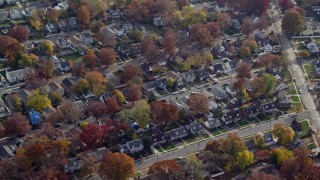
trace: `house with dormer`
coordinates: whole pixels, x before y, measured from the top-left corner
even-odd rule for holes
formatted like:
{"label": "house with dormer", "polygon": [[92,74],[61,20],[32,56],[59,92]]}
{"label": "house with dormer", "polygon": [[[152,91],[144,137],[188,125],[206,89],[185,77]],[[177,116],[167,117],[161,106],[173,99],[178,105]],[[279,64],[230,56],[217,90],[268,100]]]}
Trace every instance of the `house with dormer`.
{"label": "house with dormer", "polygon": [[204,133],[204,128],[202,124],[195,122],[197,123],[193,123],[191,124],[186,126],[186,127],[189,131],[191,134],[195,135],[199,135]]}
{"label": "house with dormer", "polygon": [[268,102],[261,105],[261,111],[267,113],[274,113],[279,111],[276,107],[276,102]]}
{"label": "house with dormer", "polygon": [[118,148],[121,153],[128,153],[132,154],[137,153],[143,150],[144,148],[143,141],[140,139],[136,139],[131,141],[124,143],[126,144],[118,144]]}
{"label": "house with dormer", "polygon": [[181,76],[185,82],[190,83],[194,82],[196,78],[196,75],[194,71],[192,70],[190,70],[190,71],[182,73],[181,72]]}
{"label": "house with dormer", "polygon": [[176,128],[171,130],[167,132],[165,132],[166,137],[171,141],[174,141],[185,137],[189,135],[188,131],[187,131],[186,127],[178,127],[180,128]]}

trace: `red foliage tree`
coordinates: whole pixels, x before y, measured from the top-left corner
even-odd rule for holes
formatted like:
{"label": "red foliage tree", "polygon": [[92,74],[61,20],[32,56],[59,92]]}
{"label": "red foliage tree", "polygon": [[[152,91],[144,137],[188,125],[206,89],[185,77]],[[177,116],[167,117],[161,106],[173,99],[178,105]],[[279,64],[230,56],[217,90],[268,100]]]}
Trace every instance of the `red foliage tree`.
{"label": "red foliage tree", "polygon": [[126,94],[126,98],[128,101],[132,101],[134,105],[134,102],[140,99],[141,99],[142,95],[141,86],[136,84],[134,84],[129,87],[128,88],[128,92]]}
{"label": "red foliage tree", "polygon": [[209,30],[212,37],[215,38],[219,38],[220,36],[221,30],[219,25],[217,24],[219,23],[214,22],[210,22],[212,23],[209,23],[206,25],[208,30]]}
{"label": "red foliage tree", "polygon": [[113,48],[102,48],[101,50],[100,48],[100,52],[97,55],[98,58],[100,63],[103,65],[108,66],[114,64],[116,62],[117,54],[114,50]]}
{"label": "red foliage tree", "polygon": [[83,62],[85,63],[86,67],[92,69],[96,67],[97,63],[97,57],[94,52],[88,52],[83,58]]}
{"label": "red foliage tree", "polygon": [[87,107],[88,112],[92,114],[92,115],[96,117],[96,121],[97,120],[99,116],[103,115],[106,111],[107,109],[106,105],[103,102],[93,101],[88,104],[88,109]]}
{"label": "red foliage tree", "polygon": [[107,113],[112,114],[117,113],[115,112],[119,112],[120,108],[121,109],[118,103],[116,98],[115,97],[111,97],[107,99],[106,103],[106,107]]}
{"label": "red foliage tree", "polygon": [[145,2],[137,0],[133,0],[130,4],[127,5],[126,10],[126,15],[127,19],[131,22],[140,22],[144,20],[148,19],[150,11],[146,1]]}
{"label": "red foliage tree", "polygon": [[182,168],[181,165],[178,164],[177,161],[173,160],[165,160],[154,163],[149,169],[148,174],[157,174],[158,176],[163,177],[163,175],[167,175],[173,177],[180,174],[182,172]]}
{"label": "red foliage tree", "polygon": [[96,148],[100,146],[103,141],[103,140],[105,136],[105,130],[103,126],[95,125],[97,124],[89,124],[83,129],[79,137],[79,138],[82,142],[86,144],[88,149]]}
{"label": "red foliage tree", "polygon": [[251,76],[251,67],[249,63],[243,62],[241,63],[240,63],[237,69],[238,76],[236,77],[241,78],[249,78],[250,80]]}
{"label": "red foliage tree", "polygon": [[191,27],[190,33],[191,39],[195,41],[201,46],[208,46],[212,43],[213,39],[213,38],[210,33],[210,32],[204,24],[197,23]]}
{"label": "red foliage tree", "polygon": [[125,82],[126,82],[134,78],[135,77],[142,77],[143,73],[140,67],[134,64],[126,64],[124,67],[124,72],[122,74],[122,81]]}
{"label": "red foliage tree", "polygon": [[190,0],[176,0],[177,4],[179,8],[180,9],[181,9],[185,6],[188,6],[190,4],[189,1]]}
{"label": "red foliage tree", "polygon": [[17,41],[22,42],[26,42],[24,41],[28,40],[29,35],[29,31],[25,26],[17,25],[13,27],[8,31],[7,35],[11,37],[16,39]]}
{"label": "red foliage tree", "polygon": [[166,123],[175,121],[179,119],[179,113],[178,108],[174,105],[161,101],[155,101],[150,104],[151,114],[152,119],[157,123],[160,124],[164,124]]}
{"label": "red foliage tree", "polygon": [[233,89],[237,91],[238,92],[240,92],[245,86],[246,80],[244,78],[240,78],[234,83],[233,88]]}
{"label": "red foliage tree", "polygon": [[193,94],[195,95],[191,95],[187,101],[187,105],[188,105],[190,110],[195,114],[204,114],[208,112],[209,112],[209,105],[207,96],[206,96],[202,94]]}
{"label": "red foliage tree", "polygon": [[291,0],[281,0],[280,5],[283,11],[284,10],[288,10],[294,7],[294,5]]}
{"label": "red foliage tree", "polygon": [[175,32],[169,31],[167,31],[164,35],[164,37],[161,43],[165,53],[171,55],[173,55],[175,51],[175,47],[177,42],[177,39],[174,33]]}
{"label": "red foliage tree", "polygon": [[29,121],[28,121],[26,116],[21,113],[17,112],[16,112],[9,116],[7,117],[5,121],[4,119],[3,125],[5,129],[7,135],[8,134],[12,134],[25,135],[31,128],[30,124],[29,126]]}
{"label": "red foliage tree", "polygon": [[145,36],[139,46],[139,48],[143,56],[150,62],[155,62],[157,60],[158,54],[157,55],[158,47],[157,48],[156,43],[155,39],[151,36]]}

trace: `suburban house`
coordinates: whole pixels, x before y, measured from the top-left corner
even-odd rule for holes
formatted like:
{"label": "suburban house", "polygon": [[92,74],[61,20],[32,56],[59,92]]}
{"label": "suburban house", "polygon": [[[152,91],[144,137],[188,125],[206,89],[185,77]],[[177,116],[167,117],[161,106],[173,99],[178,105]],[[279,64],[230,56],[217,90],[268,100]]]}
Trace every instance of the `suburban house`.
{"label": "suburban house", "polygon": [[55,108],[51,107],[53,106],[49,106],[45,108],[44,109],[42,114],[44,118],[47,118],[52,114],[56,112]]}
{"label": "suburban house", "polygon": [[11,19],[15,20],[16,19],[21,19],[23,16],[22,12],[16,9],[10,9],[9,12],[10,15],[9,15]]}
{"label": "suburban house", "polygon": [[231,26],[233,30],[238,31],[240,30],[241,26],[240,22],[239,21],[235,19],[231,19]]}
{"label": "suburban house", "polygon": [[121,9],[116,8],[113,8],[109,9],[109,16],[107,16],[113,20],[118,20],[122,18],[123,17],[123,13],[119,10]]}
{"label": "suburban house", "polygon": [[55,10],[62,11],[60,10],[66,11],[67,10],[69,6],[67,1],[63,1],[59,3],[58,4],[58,5],[54,7]]}
{"label": "suburban house", "polygon": [[81,160],[76,157],[75,158],[71,158],[67,160],[67,161],[64,165],[64,171],[67,173],[72,173],[77,170],[81,169],[83,166],[83,161]]}
{"label": "suburban house", "polygon": [[225,100],[229,98],[229,96],[225,90],[221,87],[213,87],[211,92],[213,93],[214,97],[218,100],[223,101],[221,100]]}
{"label": "suburban house", "polygon": [[15,152],[17,147],[14,145],[1,145],[0,148],[0,159],[9,158],[15,156]]}
{"label": "suburban house", "polygon": [[31,96],[31,92],[25,89],[21,89],[18,93],[18,94],[22,101],[25,106],[27,105],[28,97],[30,94]]}
{"label": "suburban house", "polygon": [[192,133],[190,134],[197,135],[202,134],[204,133],[204,129],[202,124],[198,123],[193,123],[191,124],[186,126],[186,128]]}
{"label": "suburban house", "polygon": [[245,111],[246,117],[252,118],[257,116],[260,112],[260,111],[257,105],[253,105],[253,106],[246,108]]}
{"label": "suburban house", "polygon": [[160,17],[157,17],[153,18],[153,25],[157,27],[160,27],[164,25],[164,20]]}
{"label": "suburban house", "polygon": [[214,118],[212,117],[210,118],[206,121],[204,122],[204,126],[209,129],[213,129],[221,126],[221,123],[219,119],[218,118]]}
{"label": "suburban house", "polygon": [[58,64],[58,67],[59,71],[63,72],[67,72],[70,71],[71,68],[70,67],[69,63],[65,61],[61,62]]}
{"label": "suburban house", "polygon": [[11,84],[21,82],[25,80],[26,78],[26,73],[25,69],[18,69],[20,70],[10,71],[11,72],[6,71],[6,77],[9,83]]}
{"label": "suburban house", "polygon": [[185,82],[190,83],[194,82],[196,78],[195,72],[192,70],[190,70],[190,71],[182,73],[181,72],[181,76]]}
{"label": "suburban house", "polygon": [[277,112],[278,110],[276,107],[276,103],[274,102],[267,102],[269,103],[262,104],[261,107],[262,112],[271,113]]}
{"label": "suburban house", "polygon": [[124,143],[126,144],[120,144],[119,143],[118,148],[121,153],[129,153],[131,154],[139,152],[143,150],[144,148],[143,141],[140,139],[136,139],[131,141]]}
{"label": "suburban house", "polygon": [[80,39],[87,44],[92,44],[93,43],[93,39],[91,35],[91,31],[89,30],[85,31],[81,33],[81,38]]}
{"label": "suburban house", "polygon": [[0,118],[1,118],[11,115],[11,112],[10,111],[2,100],[0,100]]}
{"label": "suburban house", "polygon": [[162,144],[166,142],[166,138],[164,133],[157,129],[155,129],[152,133],[151,137],[153,142],[153,145],[157,145]]}
{"label": "suburban house", "polygon": [[291,128],[299,135],[303,134],[302,133],[302,127],[300,123],[299,124],[295,118],[291,123]]}
{"label": "suburban house", "polygon": [[266,145],[269,146],[270,146],[276,143],[271,133],[265,133],[264,136],[264,140]]}
{"label": "suburban house", "polygon": [[292,102],[291,98],[287,96],[286,92],[283,90],[284,91],[279,91],[277,94],[277,100],[278,106],[286,108],[288,108],[292,107]]}
{"label": "suburban house", "polygon": [[52,83],[49,83],[50,92],[57,92],[61,94],[62,95],[64,95],[64,88],[59,84],[55,82],[50,82]]}
{"label": "suburban house", "polygon": [[196,73],[195,71],[197,79],[201,80],[199,81],[206,80],[209,78],[209,72],[205,69],[199,69],[201,70],[197,70]]}
{"label": "suburban house", "polygon": [[275,92],[286,91],[290,88],[289,87],[287,84],[281,82],[275,89]]}
{"label": "suburban house", "polygon": [[225,124],[230,124],[238,121],[241,120],[240,112],[239,110],[237,111],[230,111],[225,113],[221,119],[222,123]]}
{"label": "suburban house", "polygon": [[99,148],[94,151],[88,153],[89,156],[99,161],[100,160],[104,157],[104,155],[110,150],[105,147],[100,147],[102,148]]}
{"label": "suburban house", "polygon": [[165,132],[165,134],[168,138],[168,139],[172,141],[183,138],[184,137],[188,136],[189,133],[188,132],[186,128],[184,127],[180,127],[178,128],[170,130],[172,131]]}
{"label": "suburban house", "polygon": [[29,111],[29,116],[28,116],[30,121],[32,125],[39,125],[43,122],[40,112],[35,111],[31,111],[30,113]]}
{"label": "suburban house", "polygon": [[62,80],[61,84],[62,86],[67,92],[70,91],[72,86],[79,80],[81,79],[77,77],[72,77],[70,78],[66,78],[63,80]]}
{"label": "suburban house", "polygon": [[182,87],[183,85],[183,79],[178,72],[177,72],[170,71],[166,72],[166,77],[169,78],[175,79],[174,80],[174,81],[178,87]]}
{"label": "suburban house", "polygon": [[162,90],[166,90],[167,88],[167,80],[164,76],[163,78],[158,79],[155,81],[158,89]]}
{"label": "suburban house", "polygon": [[155,81],[151,81],[153,82],[149,82],[142,85],[144,86],[142,87],[145,92],[149,92],[154,91],[157,89],[157,83]]}

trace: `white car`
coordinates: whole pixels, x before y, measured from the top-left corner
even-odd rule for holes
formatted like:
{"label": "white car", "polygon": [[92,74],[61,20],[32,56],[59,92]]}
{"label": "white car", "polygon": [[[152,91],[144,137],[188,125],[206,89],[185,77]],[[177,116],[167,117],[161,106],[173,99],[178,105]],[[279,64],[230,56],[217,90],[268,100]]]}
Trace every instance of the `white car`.
{"label": "white car", "polygon": [[302,94],[302,90],[300,88],[299,93],[300,94]]}

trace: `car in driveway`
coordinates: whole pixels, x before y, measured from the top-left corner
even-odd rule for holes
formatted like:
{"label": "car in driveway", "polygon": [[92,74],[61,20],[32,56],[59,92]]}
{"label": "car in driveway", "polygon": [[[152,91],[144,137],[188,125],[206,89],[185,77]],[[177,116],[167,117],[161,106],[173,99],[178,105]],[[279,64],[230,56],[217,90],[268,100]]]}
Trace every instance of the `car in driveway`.
{"label": "car in driveway", "polygon": [[303,94],[301,93],[303,92],[300,88],[299,93],[299,94]]}
{"label": "car in driveway", "polygon": [[297,79],[295,78],[292,80],[295,82],[297,82]]}

